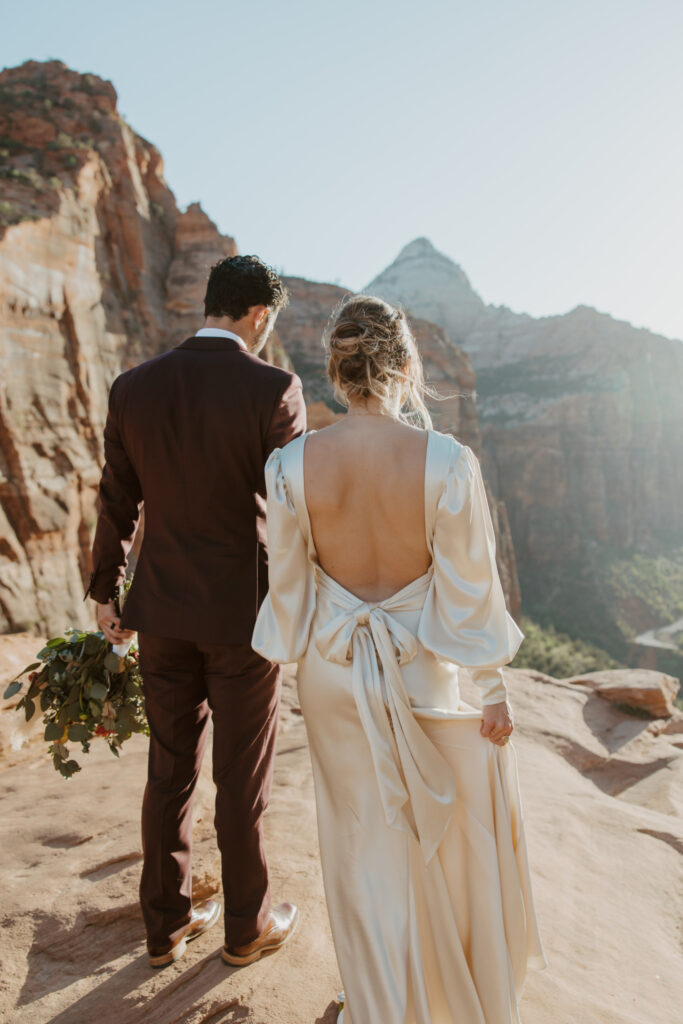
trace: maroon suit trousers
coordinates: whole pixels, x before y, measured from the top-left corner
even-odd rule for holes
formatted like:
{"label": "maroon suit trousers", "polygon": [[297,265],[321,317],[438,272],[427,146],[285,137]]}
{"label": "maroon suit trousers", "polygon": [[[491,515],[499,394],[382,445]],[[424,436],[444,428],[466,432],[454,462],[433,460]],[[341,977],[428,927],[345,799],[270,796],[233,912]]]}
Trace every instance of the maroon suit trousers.
{"label": "maroon suit trousers", "polygon": [[208,735],[209,720],[213,717],[213,777],[217,787],[215,824],[222,861],[226,945],[246,945],[264,930],[270,909],[270,894],[263,838],[263,815],[271,792],[281,679],[279,667],[263,659],[246,644],[217,645],[163,638],[141,632],[139,640],[143,686],[150,729],[149,770],[142,811],[143,863],[140,894],[149,947],[159,949],[167,947],[190,921],[192,909],[192,803]]}

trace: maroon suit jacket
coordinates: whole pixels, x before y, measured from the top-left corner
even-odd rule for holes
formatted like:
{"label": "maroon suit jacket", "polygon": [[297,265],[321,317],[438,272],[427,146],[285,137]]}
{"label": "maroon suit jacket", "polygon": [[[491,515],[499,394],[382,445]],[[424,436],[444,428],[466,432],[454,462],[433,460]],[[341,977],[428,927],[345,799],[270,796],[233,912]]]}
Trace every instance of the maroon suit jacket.
{"label": "maroon suit jacket", "polygon": [[132,585],[122,615],[122,627],[166,637],[216,644],[249,643],[260,603],[267,592],[267,551],[264,466],[271,451],[304,432],[307,417],[299,377],[265,362],[228,337],[196,337],[119,375],[111,387],[105,434],[105,463],[99,490],[99,514],[93,548],[93,570],[87,592],[102,604],[110,600],[125,577],[127,560],[144,502],[144,535]]}

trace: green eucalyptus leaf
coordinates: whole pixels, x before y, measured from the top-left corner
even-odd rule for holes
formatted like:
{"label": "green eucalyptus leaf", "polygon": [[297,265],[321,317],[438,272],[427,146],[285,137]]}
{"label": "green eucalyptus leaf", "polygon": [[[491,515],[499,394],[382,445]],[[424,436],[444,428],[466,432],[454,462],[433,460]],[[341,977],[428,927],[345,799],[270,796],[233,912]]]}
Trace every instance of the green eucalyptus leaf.
{"label": "green eucalyptus leaf", "polygon": [[3,699],[9,699],[21,690],[23,683],[18,680],[13,680],[7,687],[3,695]]}
{"label": "green eucalyptus leaf", "polygon": [[[55,767],[66,780],[82,769],[71,757],[62,737],[68,734],[68,742],[80,743],[83,753],[89,752],[93,729],[101,723],[110,734],[106,743],[117,758],[123,743],[134,733],[150,733],[145,713],[139,664],[129,656],[121,658],[112,651],[109,643],[101,632],[91,632],[72,627],[63,636],[51,638],[37,656],[40,660],[27,667],[22,675],[39,670],[17,705],[23,706],[28,720],[35,712],[34,697],[44,714],[44,733]],[[6,698],[19,693],[23,684],[17,679],[7,687]]]}
{"label": "green eucalyptus leaf", "polygon": [[133,696],[137,694],[140,690],[139,684],[133,676],[129,675],[126,679],[125,686],[125,691],[129,696]]}
{"label": "green eucalyptus leaf", "polygon": [[119,709],[117,713],[116,724],[117,731],[122,729],[124,730],[131,731],[135,723],[135,716],[133,711],[129,707],[125,706]]}
{"label": "green eucalyptus leaf", "polygon": [[124,662],[122,658],[113,651],[109,651],[103,660],[103,664],[106,669],[114,674],[120,674],[124,668]]}
{"label": "green eucalyptus leaf", "polygon": [[99,653],[102,649],[105,643],[104,638],[94,634],[90,634],[85,638],[84,645],[84,649],[86,656],[93,656]]}
{"label": "green eucalyptus leaf", "polygon": [[77,723],[69,727],[68,735],[70,741],[81,741],[87,739],[91,733],[85,724]]}

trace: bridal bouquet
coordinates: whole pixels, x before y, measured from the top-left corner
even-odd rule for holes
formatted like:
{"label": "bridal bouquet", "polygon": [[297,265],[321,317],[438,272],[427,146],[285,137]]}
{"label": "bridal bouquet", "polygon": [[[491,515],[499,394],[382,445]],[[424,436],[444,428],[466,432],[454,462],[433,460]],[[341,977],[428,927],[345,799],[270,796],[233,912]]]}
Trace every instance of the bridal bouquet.
{"label": "bridal bouquet", "polygon": [[31,720],[39,705],[45,727],[44,736],[56,770],[68,779],[81,769],[76,760],[70,758],[67,742],[80,742],[82,753],[88,753],[93,737],[103,737],[114,755],[118,756],[122,745],[132,734],[149,732],[145,713],[137,649],[132,645],[123,656],[113,650],[102,633],[68,629],[64,636],[50,639],[37,655],[38,661],[28,666],[7,688],[4,694],[6,700],[22,690],[22,677],[28,674],[28,689],[16,707],[24,710],[26,721]]}

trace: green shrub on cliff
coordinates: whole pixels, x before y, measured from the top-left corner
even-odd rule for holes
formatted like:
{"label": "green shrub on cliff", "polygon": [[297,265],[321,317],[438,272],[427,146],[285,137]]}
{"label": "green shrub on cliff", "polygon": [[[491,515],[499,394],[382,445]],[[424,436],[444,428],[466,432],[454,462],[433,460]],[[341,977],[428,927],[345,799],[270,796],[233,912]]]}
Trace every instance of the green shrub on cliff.
{"label": "green shrub on cliff", "polygon": [[522,618],[521,625],[525,638],[515,658],[511,664],[511,668],[522,668],[533,669],[558,678],[565,678],[585,672],[623,667],[608,654],[593,644],[572,638],[565,634],[557,632],[553,626],[543,627],[528,618]]}

